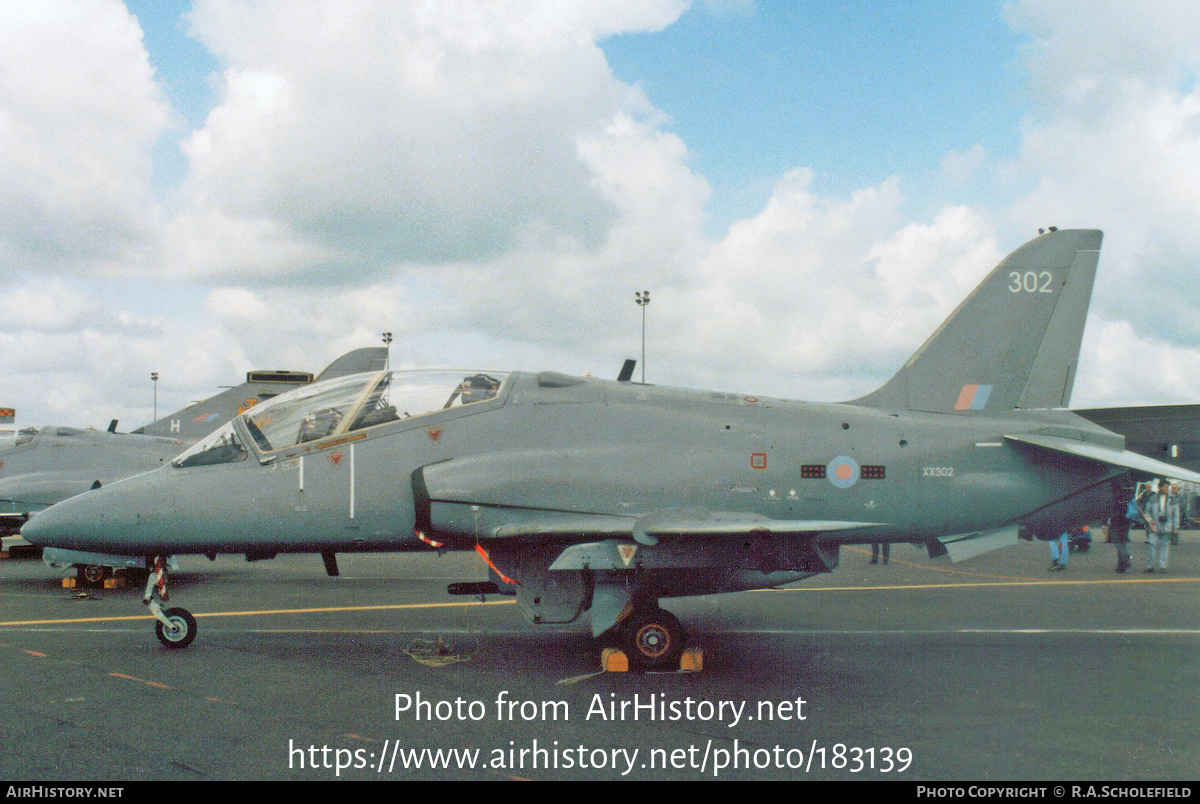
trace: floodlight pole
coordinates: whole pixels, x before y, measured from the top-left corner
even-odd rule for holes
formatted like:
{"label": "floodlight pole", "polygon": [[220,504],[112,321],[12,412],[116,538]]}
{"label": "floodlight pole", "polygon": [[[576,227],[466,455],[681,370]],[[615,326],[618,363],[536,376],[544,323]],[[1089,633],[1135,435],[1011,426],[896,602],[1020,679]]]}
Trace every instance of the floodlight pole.
{"label": "floodlight pole", "polygon": [[153,417],[152,421],[157,421],[157,382],[159,378],[158,372],[151,372],[151,377],[153,385]]}
{"label": "floodlight pole", "polygon": [[648,290],[641,292],[635,292],[635,299],[642,312],[642,343],[641,366],[641,373],[642,383],[645,384],[645,368],[646,364],[645,349],[646,313],[646,307],[650,302],[650,292]]}
{"label": "floodlight pole", "polygon": [[390,345],[393,340],[393,333],[389,331],[382,333],[382,340],[387,348],[387,354],[385,364],[386,370],[390,371]]}

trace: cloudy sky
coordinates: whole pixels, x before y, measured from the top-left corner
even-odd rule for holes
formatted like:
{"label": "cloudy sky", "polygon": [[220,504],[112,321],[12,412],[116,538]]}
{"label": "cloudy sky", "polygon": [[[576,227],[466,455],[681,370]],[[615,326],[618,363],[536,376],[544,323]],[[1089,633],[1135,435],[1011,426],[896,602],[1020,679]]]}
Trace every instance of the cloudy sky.
{"label": "cloudy sky", "polygon": [[883,382],[999,259],[1045,226],[1103,228],[1106,235],[1073,405],[1200,401],[1200,5],[1189,0],[792,3],[784,0],[342,0],[278,3],[247,0],[0,0],[0,405],[16,406],[20,422],[133,427],[151,419],[150,371],[158,371],[160,414],[209,395],[254,367],[317,370],[339,354],[394,332],[393,365],[564,370],[610,377],[640,349],[641,314],[633,292],[647,289],[647,381],[824,401],[852,398]]}

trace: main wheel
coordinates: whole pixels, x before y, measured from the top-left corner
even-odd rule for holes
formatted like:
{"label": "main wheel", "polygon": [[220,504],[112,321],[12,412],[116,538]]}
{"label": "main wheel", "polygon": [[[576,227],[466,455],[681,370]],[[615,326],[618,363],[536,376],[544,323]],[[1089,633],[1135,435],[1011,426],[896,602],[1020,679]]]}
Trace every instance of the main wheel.
{"label": "main wheel", "polygon": [[629,616],[622,627],[621,640],[622,646],[632,665],[649,670],[677,670],[684,646],[685,633],[678,619],[669,612],[657,607],[636,610]]}
{"label": "main wheel", "polygon": [[161,621],[156,621],[156,636],[163,645],[172,649],[179,649],[187,647],[195,639],[197,627],[195,618],[184,608],[177,607],[164,610],[164,614],[171,623],[172,627],[167,629]]}
{"label": "main wheel", "polygon": [[104,581],[108,575],[108,568],[101,565],[88,564],[88,565],[78,565],[78,576],[85,586],[102,586]]}

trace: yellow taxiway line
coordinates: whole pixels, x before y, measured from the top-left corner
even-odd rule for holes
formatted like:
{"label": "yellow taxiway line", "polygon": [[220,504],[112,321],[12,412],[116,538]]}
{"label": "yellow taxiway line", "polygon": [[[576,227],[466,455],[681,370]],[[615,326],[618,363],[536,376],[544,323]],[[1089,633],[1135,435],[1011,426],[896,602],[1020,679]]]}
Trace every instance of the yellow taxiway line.
{"label": "yellow taxiway line", "polygon": [[1047,580],[1025,580],[929,584],[878,585],[846,587],[800,587],[785,589],[753,590],[760,592],[783,593],[849,591],[882,591],[963,588],[983,588],[1021,586],[1082,586],[1105,585],[1161,584],[1170,583],[1200,583],[1200,578],[1171,578],[1072,580],[1055,579]]}
{"label": "yellow taxiway line", "polygon": [[[802,586],[788,589],[758,590],[767,593],[905,591],[951,589],[1051,586],[1110,586],[1116,584],[1200,584],[1200,577],[1157,577],[1083,580],[1058,577],[1041,579],[963,573],[959,575],[976,578],[957,582],[855,586]],[[1028,628],[1010,629],[966,628],[943,631],[915,631],[779,630],[769,629],[721,632],[726,633],[814,635],[847,634],[875,635],[896,633],[1011,634],[1041,635],[1056,634],[1183,636],[1200,636],[1198,629],[1070,629]],[[248,617],[260,615],[294,615],[353,612],[456,609],[469,609],[473,607],[514,605],[515,600],[507,599],[490,601],[461,601],[326,607],[283,608],[195,613],[195,618]],[[139,621],[154,620],[148,615],[47,619],[0,622],[0,628]],[[297,634],[419,634],[419,630],[334,628],[293,628],[265,629],[260,633]],[[105,673],[111,679],[142,684],[160,691],[188,695],[197,693],[167,684],[116,671]],[[41,659],[79,665],[73,660],[55,660],[43,652],[17,647],[22,653]],[[204,700],[236,707],[244,705],[201,694]],[[892,562],[940,572],[955,571],[907,562]],[[371,742],[379,741],[347,733],[347,738]],[[8,649],[9,645],[0,642],[0,647]],[[56,633],[70,633],[66,628]]]}
{"label": "yellow taxiway line", "polygon": [[[256,610],[224,612],[192,613],[195,618],[293,614],[402,610],[511,605],[516,602],[511,600],[483,602],[460,602],[334,607]],[[0,627],[109,622],[147,620],[153,620],[153,616],[145,615],[121,616],[15,621],[0,622]]]}
{"label": "yellow taxiway line", "polygon": [[[944,589],[1049,586],[1078,586],[1200,583],[1200,578],[1193,577],[1175,578],[1074,580],[1057,579],[1037,580],[975,581],[959,583],[912,584],[823,587],[805,586],[786,589],[752,590],[761,593],[795,593],[905,591]],[[514,600],[395,604],[362,606],[321,607],[192,613],[197,619],[204,618],[376,611],[415,610],[514,605]],[[110,616],[11,621],[0,622],[0,627],[21,627],[66,624],[99,623],[154,620],[150,615],[128,615],[124,616]]]}

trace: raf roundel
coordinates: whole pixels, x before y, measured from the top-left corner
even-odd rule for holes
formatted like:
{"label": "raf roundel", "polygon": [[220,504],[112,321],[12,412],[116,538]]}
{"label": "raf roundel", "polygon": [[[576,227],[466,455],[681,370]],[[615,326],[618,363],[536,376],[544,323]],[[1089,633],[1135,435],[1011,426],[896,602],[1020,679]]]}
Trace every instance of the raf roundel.
{"label": "raf roundel", "polygon": [[844,489],[849,488],[855,484],[859,478],[860,474],[859,466],[855,460],[847,456],[838,456],[828,464],[826,476],[835,487]]}

